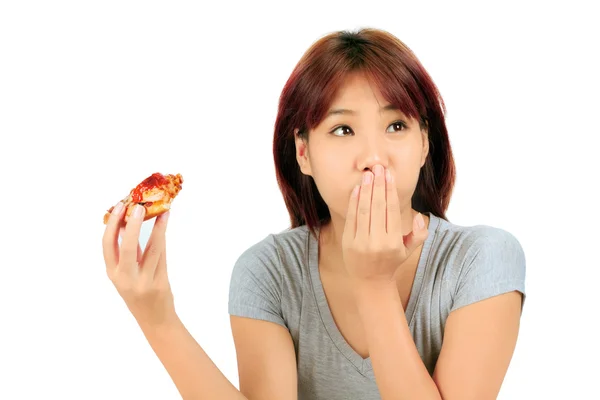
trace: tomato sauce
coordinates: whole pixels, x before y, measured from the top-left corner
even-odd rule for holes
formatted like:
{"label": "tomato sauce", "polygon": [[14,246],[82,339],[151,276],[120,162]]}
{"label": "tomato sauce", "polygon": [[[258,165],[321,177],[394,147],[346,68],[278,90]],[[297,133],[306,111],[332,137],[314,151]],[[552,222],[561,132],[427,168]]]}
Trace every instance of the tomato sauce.
{"label": "tomato sauce", "polygon": [[139,184],[132,192],[132,201],[136,203],[140,203],[142,201],[143,193],[153,188],[161,186],[168,185],[168,179],[160,173],[154,173]]}

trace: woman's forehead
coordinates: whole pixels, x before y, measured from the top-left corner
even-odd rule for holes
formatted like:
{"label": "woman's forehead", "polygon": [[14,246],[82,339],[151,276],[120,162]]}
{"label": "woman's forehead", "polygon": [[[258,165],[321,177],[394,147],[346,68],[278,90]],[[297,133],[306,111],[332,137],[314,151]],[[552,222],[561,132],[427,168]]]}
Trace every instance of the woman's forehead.
{"label": "woman's forehead", "polygon": [[371,79],[363,72],[355,72],[347,75],[341,82],[335,93],[324,117],[325,118],[332,115],[357,115],[363,110],[377,107],[376,111],[383,113],[403,113],[403,109],[408,108],[397,104],[391,103],[384,95],[375,81]]}

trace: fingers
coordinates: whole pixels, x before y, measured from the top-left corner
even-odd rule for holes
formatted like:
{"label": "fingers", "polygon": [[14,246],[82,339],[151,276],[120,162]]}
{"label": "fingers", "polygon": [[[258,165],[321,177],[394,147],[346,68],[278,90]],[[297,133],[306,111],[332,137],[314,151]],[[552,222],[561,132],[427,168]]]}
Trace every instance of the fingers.
{"label": "fingers", "polygon": [[165,260],[161,260],[162,255],[165,253],[165,235],[169,214],[168,210],[156,218],[153,229],[142,257],[141,265],[142,273],[151,279],[153,278],[160,262]]}
{"label": "fingers", "polygon": [[374,240],[383,240],[386,235],[392,236],[402,241],[402,222],[400,202],[395,181],[389,170],[385,169],[382,165],[374,165],[373,172],[367,171],[363,174],[363,180],[357,197],[351,196],[348,207],[344,232],[351,232],[352,239],[368,240],[370,236]]}
{"label": "fingers", "polygon": [[118,237],[119,229],[124,213],[125,208],[122,202],[118,202],[113,209],[107,223],[103,237],[103,254],[106,266],[109,269],[115,269],[119,261],[119,252]]}
{"label": "fingers", "polygon": [[136,204],[133,211],[129,218],[124,232],[120,250],[119,263],[119,267],[132,273],[137,266],[136,262],[137,260],[137,249],[139,245],[139,236],[145,212],[145,207]]}
{"label": "fingers", "polygon": [[374,176],[372,172],[367,171],[363,174],[363,178],[358,201],[358,207],[356,221],[356,234],[355,238],[358,240],[365,240],[369,237],[371,210],[371,201],[373,189],[372,183]]}
{"label": "fingers", "polygon": [[167,278],[167,271],[166,250],[166,240],[161,253],[154,274],[154,278],[156,279],[157,277],[162,278]]}
{"label": "fingers", "polygon": [[386,185],[383,166],[379,165],[375,165],[373,169],[374,175],[374,180],[371,206],[370,229],[370,235],[375,240],[381,239],[386,233]]}
{"label": "fingers", "polygon": [[[141,261],[142,255],[142,251],[138,241],[137,252],[137,256],[136,260],[139,264]],[[125,226],[123,225],[121,225],[119,234],[122,240],[125,232]]]}
{"label": "fingers", "polygon": [[406,255],[408,256],[414,252],[418,247],[422,245],[428,236],[428,231],[425,225],[424,216],[419,212],[413,219],[413,227],[412,232],[407,235],[403,238],[404,245],[406,249]]}
{"label": "fingers", "polygon": [[359,193],[361,185],[356,185],[351,193],[345,220],[345,225],[342,240],[344,244],[350,244],[346,242],[350,241],[350,242],[354,240],[356,235],[356,225],[357,209]]}
{"label": "fingers", "polygon": [[395,180],[389,171],[386,171],[386,215],[387,233],[391,235],[396,234],[402,237],[402,222],[400,204]]}

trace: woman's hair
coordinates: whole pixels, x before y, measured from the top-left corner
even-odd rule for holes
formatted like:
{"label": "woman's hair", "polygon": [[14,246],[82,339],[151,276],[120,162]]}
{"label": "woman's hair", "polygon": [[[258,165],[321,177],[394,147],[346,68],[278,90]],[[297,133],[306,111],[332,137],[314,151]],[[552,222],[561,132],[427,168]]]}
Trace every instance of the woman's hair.
{"label": "woman's hair", "polygon": [[306,224],[312,233],[331,218],[327,205],[320,195],[312,177],[303,174],[300,170],[296,157],[294,129],[299,129],[298,135],[308,142],[308,131],[318,125],[323,119],[344,80],[350,73],[361,72],[375,84],[385,99],[409,117],[418,119],[421,129],[428,129],[429,153],[419,175],[418,181],[412,200],[412,208],[420,212],[427,212],[444,219],[455,182],[455,166],[444,117],[446,111],[444,102],[431,78],[412,51],[401,41],[387,32],[375,29],[362,29],[354,32],[346,31],[335,32],[321,38],[310,47],[299,61],[285,85],[281,94],[274,130],[273,151],[277,180],[290,216],[291,229]]}

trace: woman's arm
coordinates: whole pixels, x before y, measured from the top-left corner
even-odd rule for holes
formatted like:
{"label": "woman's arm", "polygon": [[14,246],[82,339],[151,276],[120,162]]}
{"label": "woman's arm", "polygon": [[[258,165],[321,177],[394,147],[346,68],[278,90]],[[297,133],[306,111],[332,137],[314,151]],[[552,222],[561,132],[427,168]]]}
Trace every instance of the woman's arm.
{"label": "woman's arm", "polygon": [[187,330],[178,318],[171,322],[158,326],[139,324],[150,345],[170,376],[184,400],[206,399],[241,400],[245,399],[258,400],[297,400],[297,376],[293,343],[289,332],[284,328],[270,322],[237,317],[230,317],[236,348],[240,382],[240,391],[225,377]]}
{"label": "woman's arm", "polygon": [[172,321],[158,326],[140,324],[145,337],[167,371],[184,400],[206,399],[242,400],[247,398],[235,388],[216,366],[188,331],[180,320],[177,318]]}
{"label": "woman's arm", "polygon": [[296,357],[293,342],[289,331],[284,327],[272,322],[234,316],[231,316],[231,325],[236,349],[241,392],[248,398],[254,400],[296,400],[298,396]]}
{"label": "woman's arm", "polygon": [[355,288],[355,297],[364,330],[375,377],[382,400],[418,399],[425,400],[442,400],[440,393],[435,383],[430,376],[418,353],[409,329],[396,284],[373,286],[366,285]]}
{"label": "woman's arm", "polygon": [[[108,219],[103,239],[103,253],[108,275],[139,325],[152,348],[169,374],[184,400],[209,399],[246,399],[243,395],[235,388],[217,368],[187,330],[176,314],[167,272],[165,234],[169,212],[158,216],[143,254],[139,242],[139,235],[145,212],[144,206],[136,206],[134,212],[124,228],[119,227],[124,217],[125,208],[120,201],[114,208]],[[119,248],[118,233],[122,231],[123,241]]]}
{"label": "woman's arm", "polygon": [[443,399],[496,399],[499,393],[515,349],[519,333],[522,298],[521,293],[514,291],[492,297],[461,308],[450,313],[447,319],[444,335],[444,341],[433,376]]}
{"label": "woman's arm", "polygon": [[410,399],[437,400],[441,399],[480,400],[496,398],[509,365],[517,339],[521,307],[521,297],[519,292],[506,293],[483,300],[451,313],[447,320],[443,345],[433,377],[430,376],[421,359],[412,338],[396,286],[387,287],[364,287],[357,289],[357,302],[364,327],[374,372],[382,399]]}

